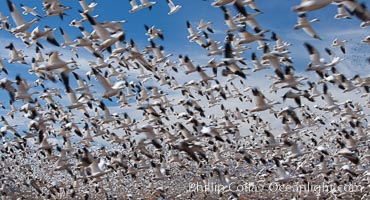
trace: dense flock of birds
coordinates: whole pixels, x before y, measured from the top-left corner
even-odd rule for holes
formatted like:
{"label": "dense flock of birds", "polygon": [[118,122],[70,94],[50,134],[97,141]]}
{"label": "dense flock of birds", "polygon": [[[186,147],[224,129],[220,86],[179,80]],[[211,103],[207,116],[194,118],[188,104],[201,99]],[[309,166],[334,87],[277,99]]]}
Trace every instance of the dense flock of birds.
{"label": "dense flock of birds", "polygon": [[[321,50],[308,42],[301,44],[306,50],[307,67],[303,70],[296,70],[289,43],[259,24],[256,16],[264,14],[258,6],[259,0],[216,0],[208,5],[222,14],[225,21],[224,41],[212,40],[214,22],[201,19],[196,26],[190,21],[184,21],[184,31],[188,31],[188,41],[208,53],[202,56],[209,59],[209,63],[199,63],[184,52],[180,55],[166,54],[164,47],[157,44],[166,38],[166,32],[154,26],[145,25],[147,46],[141,49],[133,39],[127,39],[122,21],[102,21],[92,14],[98,3],[79,0],[80,8],[72,8],[58,0],[43,0],[41,9],[15,4],[10,0],[0,9],[9,9],[10,16],[0,15],[0,29],[22,42],[3,44],[10,56],[1,55],[1,89],[9,94],[1,104],[6,115],[1,117],[1,195],[3,199],[115,199],[315,199],[370,199],[370,159],[369,124],[370,87],[369,65],[363,66],[364,73],[349,77],[338,69],[349,43],[370,45],[370,36],[353,41],[333,38],[332,46]],[[291,30],[303,29],[308,40],[321,40],[319,32],[311,24],[319,19],[309,19],[309,12],[336,5],[339,12],[332,15],[338,19],[350,19],[365,32],[370,24],[370,14],[365,5],[353,0],[304,0],[291,11],[297,13],[298,23]],[[343,189],[329,192],[313,192],[269,191],[268,186],[252,192],[229,190],[219,192],[189,189],[189,184],[206,185],[212,183],[226,186],[246,183],[261,184],[276,183],[288,185],[316,183],[333,184],[338,187],[348,184],[361,186],[363,190],[349,192]],[[130,0],[126,3],[127,13],[133,13],[164,4],[145,0]],[[256,74],[265,72],[264,81],[270,87],[266,90],[248,81]],[[90,56],[87,74],[81,68],[79,51],[86,51]],[[169,7],[168,16],[180,12],[182,7],[171,0],[166,0]],[[41,21],[59,15],[60,24],[38,27]],[[73,40],[66,32],[72,28],[79,29],[82,35]],[[69,21],[66,13],[78,11],[82,18]],[[10,77],[7,72],[26,69],[28,74]],[[62,52],[71,51],[75,57],[68,60]],[[46,52],[44,45],[53,45],[53,51]],[[28,77],[36,78],[35,83],[27,83]],[[245,45],[256,44],[257,49],[251,49]],[[14,126],[15,120],[24,126]],[[359,58],[370,62],[370,57]],[[343,96],[349,98],[342,102]]]}

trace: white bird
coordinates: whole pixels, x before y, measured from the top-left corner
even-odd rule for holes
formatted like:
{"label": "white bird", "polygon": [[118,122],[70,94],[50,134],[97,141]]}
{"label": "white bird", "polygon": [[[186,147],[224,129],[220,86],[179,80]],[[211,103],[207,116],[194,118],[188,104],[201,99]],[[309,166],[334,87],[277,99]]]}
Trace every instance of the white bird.
{"label": "white bird", "polygon": [[238,34],[240,37],[240,38],[237,43],[239,44],[252,43],[250,42],[261,41],[267,41],[270,40],[265,38],[264,39],[263,34],[267,32],[266,30],[264,31],[259,31],[258,33],[254,34],[251,33],[247,31],[245,26],[239,30]]}
{"label": "white bird", "polygon": [[11,32],[14,34],[19,33],[23,33],[31,27],[32,25],[33,24],[39,21],[39,18],[36,18],[30,21],[31,22],[26,22],[23,18],[23,17],[19,11],[11,1],[12,0],[7,0],[8,7],[10,11],[11,17],[12,17],[14,22],[15,22],[16,27],[11,29]]}
{"label": "white bird", "polygon": [[231,15],[230,9],[229,11],[227,8],[222,7],[224,12],[224,17],[225,23],[228,27],[227,33],[228,32],[233,32],[239,30],[240,28],[235,22]]}
{"label": "white bird", "polygon": [[119,81],[117,82],[113,85],[110,84],[107,79],[100,74],[96,69],[92,68],[92,71],[98,81],[104,89],[104,93],[102,95],[103,98],[109,98],[117,95],[124,87],[125,86],[123,81]]}
{"label": "white bird", "polygon": [[261,11],[258,7],[255,2],[255,0],[244,0],[243,2],[242,0],[242,5],[247,6],[248,6],[257,12],[261,12]]}
{"label": "white bird", "polygon": [[198,32],[196,32],[189,21],[186,21],[187,30],[189,34],[187,37],[191,43],[192,42],[196,40],[196,39],[200,37]]}
{"label": "white bird", "polygon": [[337,9],[337,14],[333,17],[336,19],[350,19],[352,18],[349,12],[346,10],[344,5],[342,4],[338,4]]}
{"label": "white bird", "polygon": [[160,29],[155,28],[155,26],[153,26],[149,28],[149,26],[145,25],[144,26],[147,32],[146,31],[146,35],[148,35],[149,36],[148,41],[151,41],[159,37],[159,38],[163,40],[164,38],[163,33],[164,32]]}
{"label": "white bird", "polygon": [[186,56],[183,58],[183,62],[179,64],[181,65],[179,66],[185,66],[187,70],[186,69],[185,74],[189,74],[197,71],[197,70],[192,61],[188,56]]}
{"label": "white bird", "polygon": [[124,36],[124,32],[120,31],[116,33],[111,35],[107,29],[103,27],[101,23],[98,22],[92,17],[88,14],[85,14],[85,15],[90,23],[93,27],[95,31],[96,34],[101,41],[98,48],[99,51],[107,50],[109,53],[113,53],[112,52],[111,46],[119,40],[122,40]]}
{"label": "white bird", "polygon": [[274,179],[276,180],[275,181],[279,182],[283,182],[283,183],[291,180],[293,177],[287,173],[283,166],[281,164],[278,158],[274,157],[274,159],[276,166],[277,169],[276,173],[278,177]]}
{"label": "white bird", "polygon": [[67,61],[62,60],[59,56],[59,52],[55,51],[54,51],[49,54],[48,63],[45,65],[40,66],[40,68],[41,68],[48,71],[59,70],[63,72],[66,76],[72,69],[67,65],[76,63],[76,61],[72,59]]}
{"label": "white bird", "polygon": [[331,4],[332,2],[332,0],[302,0],[300,4],[294,7],[293,10],[294,12],[298,12],[299,13],[312,11],[320,9],[325,7]]}
{"label": "white bird", "polygon": [[133,13],[138,11],[142,9],[142,6],[137,4],[136,0],[129,0],[130,6],[131,4],[131,10],[130,8],[129,13]]}
{"label": "white bird", "polygon": [[44,31],[42,31],[38,28],[40,27],[38,26],[31,32],[30,37],[30,39],[39,46],[42,47],[42,46],[38,41],[39,38],[46,38],[47,41],[51,44],[56,45],[54,46],[59,46],[59,44],[53,34],[53,31],[56,30],[49,27],[50,26],[45,26],[44,29]]}
{"label": "white bird", "polygon": [[22,4],[20,4],[21,8],[25,11],[22,12],[23,15],[31,14],[36,17],[42,18],[42,16],[38,14],[35,10],[37,9],[37,7],[33,7],[33,8],[26,6]]}
{"label": "white bird", "polygon": [[143,8],[147,8],[151,9],[153,5],[155,5],[157,2],[146,0],[140,0],[141,4],[140,6]]}
{"label": "white bird", "polygon": [[34,87],[29,85],[28,85],[27,81],[19,76],[18,74],[16,77],[17,91],[15,93],[15,100],[23,99],[21,100],[29,102],[34,102],[33,98],[32,100],[32,95],[34,94],[38,94],[38,92],[37,91],[30,93],[28,92],[30,88]]}
{"label": "white bird", "polygon": [[337,38],[336,37],[332,43],[332,47],[340,47],[340,48],[342,52],[343,53],[345,54],[346,52],[344,44],[345,43],[349,41],[345,40],[340,40]]}
{"label": "white bird", "polygon": [[14,135],[20,138],[21,138],[21,137],[18,132],[15,128],[17,126],[11,125],[10,125],[6,119],[4,118],[6,117],[1,116],[1,120],[3,125],[0,129],[0,130],[1,133],[4,137],[7,132],[8,131],[12,132]]}
{"label": "white bird", "polygon": [[261,63],[258,59],[255,53],[253,52],[251,56],[252,62],[255,67],[252,71],[252,72],[256,72],[264,69],[268,69],[269,67],[265,65],[261,64]]}
{"label": "white bird", "polygon": [[172,0],[166,0],[168,5],[170,9],[170,12],[169,10],[168,15],[171,15],[177,12],[181,9],[182,6],[180,5],[175,5]]}
{"label": "white bird", "polygon": [[65,42],[61,43],[61,45],[64,49],[65,47],[74,45],[74,42],[72,42],[67,34],[68,33],[65,33],[62,27],[59,28],[61,35],[62,33],[62,36],[64,41]]}
{"label": "white bird", "polygon": [[211,28],[212,22],[207,22],[203,19],[201,19],[198,24],[197,28],[199,31],[203,30],[207,30],[211,33],[214,33],[213,29]]}
{"label": "white bird", "polygon": [[307,68],[306,67],[306,71],[320,71],[326,69],[326,68],[335,66],[338,62],[339,64],[340,58],[338,57],[332,57],[332,59],[330,63],[325,63],[323,59],[324,58],[321,58],[320,54],[317,50],[317,49],[312,46],[312,45],[308,43],[304,43],[304,44],[310,55],[310,62]]}
{"label": "white bird", "polygon": [[70,105],[67,106],[68,109],[80,109],[85,111],[86,113],[85,107],[84,109],[85,104],[77,99],[76,95],[73,90],[69,87],[66,88],[66,93],[68,94],[70,101]]}
{"label": "white bird", "polygon": [[10,63],[18,62],[22,64],[27,64],[26,60],[25,62],[25,57],[27,57],[28,56],[24,55],[22,50],[17,50],[13,44],[14,43],[10,43],[9,45],[4,48],[9,49],[9,55],[12,57],[7,61]]}
{"label": "white bird", "polygon": [[82,8],[84,13],[89,13],[93,11],[94,9],[98,4],[96,2],[92,2],[89,4],[87,4],[86,0],[79,0],[79,4],[80,4]]}
{"label": "white bird", "polygon": [[103,101],[100,101],[99,103],[99,107],[104,111],[104,115],[102,119],[100,121],[99,119],[99,124],[105,124],[110,123],[116,120],[110,112],[108,107],[107,107]]}
{"label": "white bird", "polygon": [[363,43],[366,43],[370,45],[370,35],[361,40]]}
{"label": "white bird", "polygon": [[266,99],[266,98],[257,88],[253,88],[252,91],[253,94],[255,98],[255,104],[256,106],[249,111],[253,112],[257,112],[262,111],[269,109],[270,109],[276,104],[280,104],[280,103],[275,101],[271,102],[267,102]]}
{"label": "white bird", "polygon": [[317,39],[321,40],[321,39],[317,34],[313,28],[312,29],[311,23],[319,21],[319,19],[315,18],[309,21],[307,19],[306,14],[300,14],[298,17],[298,22],[294,27],[295,30],[302,29],[310,36]]}

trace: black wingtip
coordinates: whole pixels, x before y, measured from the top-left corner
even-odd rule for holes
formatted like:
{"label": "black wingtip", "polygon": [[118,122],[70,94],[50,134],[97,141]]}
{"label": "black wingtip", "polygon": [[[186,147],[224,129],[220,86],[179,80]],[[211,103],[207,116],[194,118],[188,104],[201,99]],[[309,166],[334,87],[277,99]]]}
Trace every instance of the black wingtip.
{"label": "black wingtip", "polygon": [[309,52],[309,54],[314,54],[314,47],[310,44],[306,42],[304,44],[306,48]]}
{"label": "black wingtip", "polygon": [[190,22],[188,21],[186,21],[187,28],[190,28],[191,26]]}
{"label": "black wingtip", "polygon": [[96,26],[96,22],[94,18],[89,15],[90,14],[85,13],[85,15],[90,23],[94,26],[95,24]]}
{"label": "black wingtip", "polygon": [[62,27],[59,27],[60,32],[63,36],[64,35],[64,31]]}
{"label": "black wingtip", "polygon": [[7,0],[7,2],[10,12],[14,12],[14,7],[12,6],[14,6],[12,2],[10,1],[12,0]]}
{"label": "black wingtip", "polygon": [[57,40],[53,37],[47,37],[46,40],[50,43],[58,47],[60,46],[60,45]]}

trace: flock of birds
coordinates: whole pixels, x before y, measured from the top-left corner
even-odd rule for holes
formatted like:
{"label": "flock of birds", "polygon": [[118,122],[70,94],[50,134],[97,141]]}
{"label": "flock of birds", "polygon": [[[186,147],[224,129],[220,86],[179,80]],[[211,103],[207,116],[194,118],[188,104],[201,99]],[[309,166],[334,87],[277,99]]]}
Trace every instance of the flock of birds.
{"label": "flock of birds", "polygon": [[[4,46],[10,52],[0,60],[1,76],[1,89],[9,94],[8,101],[1,104],[5,116],[1,116],[1,197],[7,199],[182,199],[370,199],[370,147],[369,136],[370,74],[361,74],[349,77],[338,69],[349,42],[370,45],[370,35],[357,41],[334,39],[332,46],[324,49],[328,57],[321,55],[321,50],[308,42],[304,43],[308,65],[304,72],[295,68],[289,42],[285,41],[275,33],[261,27],[256,17],[263,14],[255,0],[216,0],[209,5],[224,15],[225,24],[224,41],[213,40],[213,23],[202,19],[196,27],[189,21],[183,22],[189,41],[205,51],[210,60],[205,64],[198,64],[187,55],[166,54],[164,47],[157,44],[166,38],[166,32],[154,26],[144,26],[147,33],[143,36],[149,45],[141,50],[132,38],[127,40],[122,21],[100,21],[98,16],[91,15],[98,3],[79,0],[80,8],[72,8],[57,0],[42,0],[42,10],[15,4],[10,0],[5,0],[11,16],[0,15],[0,30],[9,33],[22,43],[10,43]],[[304,0],[292,10],[297,13],[298,21],[293,30],[302,29],[307,35],[307,40],[322,40],[311,24],[318,19],[308,19],[309,13],[331,5],[339,7],[335,19],[350,19],[361,24],[359,29],[367,30],[370,23],[370,13],[366,6],[354,0]],[[221,193],[206,191],[189,191],[189,184],[203,184],[216,183],[224,186],[246,183],[263,183],[295,184],[326,183],[341,186],[348,184],[362,186],[364,190],[352,192],[341,190],[317,193],[310,191],[299,193],[289,192],[271,192],[266,188],[248,193],[227,190]],[[161,3],[147,0],[129,0],[128,14],[161,5]],[[247,80],[255,74],[266,72],[265,82],[269,84],[269,92]],[[60,17],[60,25],[41,27],[37,24],[52,16]],[[86,74],[81,68],[81,50],[90,54],[89,67]],[[168,16],[180,12],[182,7],[171,0],[166,0],[169,7]],[[64,24],[80,30],[81,35],[72,41]],[[10,71],[28,69],[28,75],[8,76]],[[69,21],[66,13],[79,11],[81,18]],[[61,52],[71,51],[75,57],[68,60]],[[342,95],[348,95],[350,99],[338,103]],[[53,46],[54,51],[46,52],[46,45]],[[258,49],[251,49],[245,45],[256,44]],[[25,53],[28,48],[36,48],[34,53]],[[33,20],[25,20],[25,15],[33,15]],[[340,49],[338,56],[334,53],[336,46]],[[32,83],[26,82],[32,77],[37,80]],[[363,66],[365,73],[369,73],[368,66]],[[13,126],[16,121],[24,126]],[[193,80],[180,83],[185,78]]]}

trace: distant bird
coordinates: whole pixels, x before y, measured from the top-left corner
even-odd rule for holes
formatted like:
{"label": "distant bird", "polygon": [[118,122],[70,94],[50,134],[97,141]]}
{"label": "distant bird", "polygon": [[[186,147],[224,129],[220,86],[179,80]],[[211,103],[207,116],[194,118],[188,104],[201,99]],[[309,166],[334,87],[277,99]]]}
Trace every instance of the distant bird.
{"label": "distant bird", "polygon": [[269,67],[262,64],[261,63],[258,59],[255,53],[253,52],[251,55],[252,62],[255,67],[252,71],[255,72],[265,69],[268,69]]}
{"label": "distant bird", "polygon": [[191,42],[194,41],[195,41],[199,36],[200,38],[199,33],[196,32],[189,21],[186,21],[186,24],[189,35],[187,37]]}
{"label": "distant bird", "polygon": [[258,112],[263,111],[269,109],[270,109],[275,105],[280,103],[276,101],[270,102],[268,102],[266,98],[257,88],[253,88],[252,91],[255,100],[255,104],[256,106],[249,111],[254,112]]}
{"label": "distant bird", "polygon": [[20,4],[21,8],[25,11],[22,12],[23,15],[31,14],[36,17],[42,18],[42,16],[38,14],[35,10],[37,9],[37,7],[33,7],[33,8],[26,6],[22,4]]}
{"label": "distant bird", "polygon": [[242,0],[242,5],[247,6],[248,6],[257,12],[261,12],[261,11],[258,7],[255,2],[255,0],[244,0],[243,2]]}
{"label": "distant bird", "polygon": [[336,37],[332,43],[332,47],[340,47],[340,48],[343,54],[344,53],[345,55],[346,51],[345,48],[344,43],[349,42],[346,40],[342,40],[342,41],[337,38]]}
{"label": "distant bird", "polygon": [[144,25],[146,32],[147,30],[146,35],[148,35],[149,36],[148,41],[151,41],[159,37],[159,38],[163,40],[164,38],[163,33],[164,32],[160,29],[155,28],[155,26],[150,27],[146,25]]}
{"label": "distant bird", "polygon": [[22,50],[17,50],[13,44],[14,43],[10,43],[9,45],[4,48],[9,49],[9,54],[11,57],[8,61],[10,64],[16,62],[18,62],[22,64],[27,64],[26,60],[25,62],[25,57],[28,57],[25,55],[24,54]]}
{"label": "distant bird", "polygon": [[319,21],[317,18],[315,18],[309,21],[307,19],[306,14],[300,14],[298,17],[298,22],[294,27],[295,30],[302,29],[310,36],[317,39],[321,40],[321,39],[317,34],[313,28],[312,29],[311,23]]}
{"label": "distant bird", "polygon": [[22,33],[23,33],[29,29],[32,25],[40,20],[39,18],[35,18],[29,22],[24,21],[23,17],[19,11],[12,2],[11,0],[7,0],[7,4],[10,11],[11,17],[12,17],[14,22],[15,22],[16,27],[12,28],[11,31],[13,34]]}
{"label": "distant bird", "polygon": [[134,13],[142,9],[142,6],[137,4],[136,0],[128,0],[131,6],[131,10],[130,8],[129,13]]}
{"label": "distant bird", "polygon": [[87,4],[86,0],[79,0],[79,4],[80,4],[83,10],[83,13],[89,13],[93,11],[94,9],[98,4],[96,2],[92,2],[89,4]]}
{"label": "distant bird", "polygon": [[332,0],[302,0],[300,4],[294,7],[293,10],[295,12],[301,13],[302,12],[307,12],[317,10],[325,7],[331,4],[332,2]]}
{"label": "distant bird", "polygon": [[104,89],[104,93],[102,95],[103,98],[109,98],[117,95],[125,86],[123,81],[116,82],[114,85],[111,85],[104,76],[101,75],[96,69],[92,68],[91,68],[93,73],[98,81]]}
{"label": "distant bird", "polygon": [[339,64],[340,58],[338,57],[334,57],[330,63],[325,63],[321,57],[319,52],[318,52],[316,48],[314,48],[311,44],[307,43],[304,44],[309,53],[310,57],[310,62],[307,68],[306,67],[306,71],[320,71],[325,69],[329,67],[335,66],[338,62]]}
{"label": "distant bird", "polygon": [[370,45],[370,35],[361,40],[363,43],[366,43]]}
{"label": "distant bird", "polygon": [[346,9],[344,5],[343,7],[343,4],[338,4],[337,8],[337,12],[339,12],[333,17],[336,19],[350,19],[352,18],[350,14]]}
{"label": "distant bird", "polygon": [[158,2],[146,0],[140,0],[141,4],[139,5],[143,8],[149,8],[150,11],[152,7],[152,6],[156,4]]}
{"label": "distant bird", "polygon": [[206,30],[210,32],[210,33],[214,33],[214,30],[211,28],[212,22],[207,22],[203,19],[202,18],[199,22],[198,26],[197,27],[197,28],[199,31],[204,30]]}
{"label": "distant bird", "polygon": [[177,12],[181,9],[182,6],[180,5],[175,5],[172,0],[166,0],[168,5],[170,9],[170,12],[169,10],[168,15],[171,15]]}

